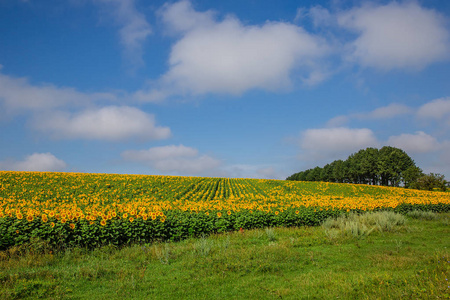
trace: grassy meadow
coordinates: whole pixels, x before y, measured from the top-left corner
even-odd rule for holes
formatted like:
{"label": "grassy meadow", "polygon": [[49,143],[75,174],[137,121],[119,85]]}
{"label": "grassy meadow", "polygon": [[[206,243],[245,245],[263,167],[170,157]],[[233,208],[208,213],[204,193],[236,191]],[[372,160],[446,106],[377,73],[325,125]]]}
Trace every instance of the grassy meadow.
{"label": "grassy meadow", "polygon": [[2,172],[0,176],[0,299],[42,298],[59,299],[113,298],[154,299],[182,298],[187,299],[270,299],[274,298],[303,299],[450,299],[450,193],[364,185],[248,179],[33,172]]}
{"label": "grassy meadow", "polygon": [[[104,246],[93,250],[74,248],[55,253],[41,245],[14,247],[0,253],[0,299],[7,299],[177,299],[449,299],[450,295],[450,213],[415,213],[405,216],[401,215],[389,230],[353,231],[327,225],[312,227],[271,228],[237,231],[188,239],[177,242],[163,242],[122,247]],[[365,220],[354,220],[362,226]],[[345,219],[338,221],[334,223],[345,223]]]}

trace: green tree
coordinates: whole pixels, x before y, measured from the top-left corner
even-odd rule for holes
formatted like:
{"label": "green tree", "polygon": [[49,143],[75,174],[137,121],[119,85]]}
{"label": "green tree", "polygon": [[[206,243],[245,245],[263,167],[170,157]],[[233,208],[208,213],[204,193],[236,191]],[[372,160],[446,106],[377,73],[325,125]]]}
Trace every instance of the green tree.
{"label": "green tree", "polygon": [[402,173],[410,167],[415,166],[414,161],[401,149],[389,146],[383,146],[379,151],[379,156],[377,165],[380,177],[381,184],[384,185],[399,186],[403,179]]}
{"label": "green tree", "polygon": [[320,179],[320,177],[322,170],[323,169],[317,166],[315,168],[310,170],[310,171],[306,177],[306,181],[319,181]]}
{"label": "green tree", "polygon": [[378,183],[379,169],[378,171],[379,150],[375,148],[368,148],[363,151],[360,161],[359,170],[361,175],[367,183],[373,185],[377,185]]}
{"label": "green tree", "polygon": [[343,160],[335,160],[335,161],[331,163],[332,172],[332,176],[335,180],[335,182],[341,183],[345,182],[347,170],[346,172],[346,168],[347,169],[345,164]]}
{"label": "green tree", "polygon": [[412,166],[410,167],[402,173],[404,185],[405,188],[414,188],[415,185],[418,179],[424,175],[422,170],[418,167],[416,166]]}
{"label": "green tree", "polygon": [[322,169],[320,176],[320,180],[326,182],[335,182],[335,180],[333,176],[333,172],[332,165],[330,164],[326,164]]}
{"label": "green tree", "polygon": [[444,175],[434,173],[430,173],[425,175],[424,175],[417,179],[417,181],[411,186],[414,188],[431,191],[435,189],[442,190],[440,191],[445,191],[447,183],[445,179]]}

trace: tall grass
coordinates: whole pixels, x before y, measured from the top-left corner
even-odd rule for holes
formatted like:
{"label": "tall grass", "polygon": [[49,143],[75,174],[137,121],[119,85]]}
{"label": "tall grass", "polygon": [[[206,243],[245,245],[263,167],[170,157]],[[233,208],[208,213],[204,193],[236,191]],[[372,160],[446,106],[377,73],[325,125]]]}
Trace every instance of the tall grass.
{"label": "tall grass", "polygon": [[413,211],[407,213],[407,217],[408,216],[415,219],[432,220],[437,219],[438,217],[438,215],[436,213],[428,211],[413,210]]}
{"label": "tall grass", "polygon": [[366,237],[374,231],[383,232],[390,232],[398,228],[406,223],[406,219],[403,215],[389,211],[384,211],[380,212],[371,212],[360,215],[358,214],[352,213],[335,218],[327,218],[322,224],[322,225],[328,237],[334,238],[340,235],[361,238]]}

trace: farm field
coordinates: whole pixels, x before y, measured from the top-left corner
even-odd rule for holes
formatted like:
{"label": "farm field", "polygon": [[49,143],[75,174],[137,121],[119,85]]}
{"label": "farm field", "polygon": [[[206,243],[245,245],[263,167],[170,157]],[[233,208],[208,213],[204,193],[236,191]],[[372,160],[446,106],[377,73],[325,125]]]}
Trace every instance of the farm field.
{"label": "farm field", "polygon": [[41,244],[15,246],[6,251],[0,251],[0,299],[230,299],[442,299],[450,299],[450,213],[430,214],[407,214],[405,223],[395,226],[388,231],[372,231],[370,235],[359,236],[352,234],[330,234],[324,226],[256,229],[230,232],[197,238],[190,238],[177,242],[158,242],[150,244],[136,244],[124,247],[105,246],[90,250],[78,247],[55,253]]}
{"label": "farm field", "polygon": [[29,242],[34,239],[43,240],[55,247],[67,247],[78,246],[92,248],[110,244],[119,246],[128,244],[170,240],[174,241],[186,238],[244,229],[285,226],[283,227],[318,225],[329,217],[336,217],[343,213],[382,210],[391,210],[403,213],[416,209],[443,212],[450,211],[450,193],[421,191],[409,189],[362,185],[272,180],[156,176],[99,174],[26,172],[15,172],[1,171],[0,179],[0,250]]}

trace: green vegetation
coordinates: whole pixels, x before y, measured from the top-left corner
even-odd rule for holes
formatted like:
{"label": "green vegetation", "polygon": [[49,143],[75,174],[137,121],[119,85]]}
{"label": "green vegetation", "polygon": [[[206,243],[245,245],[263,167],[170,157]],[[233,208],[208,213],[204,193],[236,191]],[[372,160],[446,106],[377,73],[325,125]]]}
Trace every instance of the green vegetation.
{"label": "green vegetation", "polygon": [[[243,230],[174,242],[133,245],[125,247],[106,246],[92,250],[81,248],[70,248],[60,252],[52,252],[43,241],[14,247],[0,253],[0,299],[6,299],[108,299],[287,299],[450,299],[450,213],[433,214],[433,218],[412,217],[415,212],[406,217],[388,212],[359,215],[352,214],[324,222],[323,226],[315,227],[270,228],[251,230]],[[366,226],[370,231],[362,235],[347,230],[345,224],[353,222],[356,227]]]}
{"label": "green vegetation", "polygon": [[437,189],[442,191],[446,190],[448,184],[445,180],[443,175],[431,173],[425,175],[406,152],[398,148],[385,146],[380,149],[372,148],[363,149],[349,156],[345,161],[341,160],[336,160],[322,168],[317,167],[296,173],[288,177],[287,180],[300,181],[315,181],[377,185],[398,187],[402,185],[407,188],[411,188],[423,190],[430,190]]}
{"label": "green vegetation", "polygon": [[39,238],[55,249],[76,247],[93,248],[108,245],[121,246],[136,243],[151,243],[157,241],[177,241],[187,238],[238,230],[274,227],[316,226],[329,217],[335,217],[348,212],[360,213],[366,211],[391,211],[405,214],[413,210],[440,212],[450,212],[450,193],[421,191],[401,188],[361,185],[315,182],[300,182],[272,180],[127,175],[25,172],[0,172],[0,251],[27,243]]}

